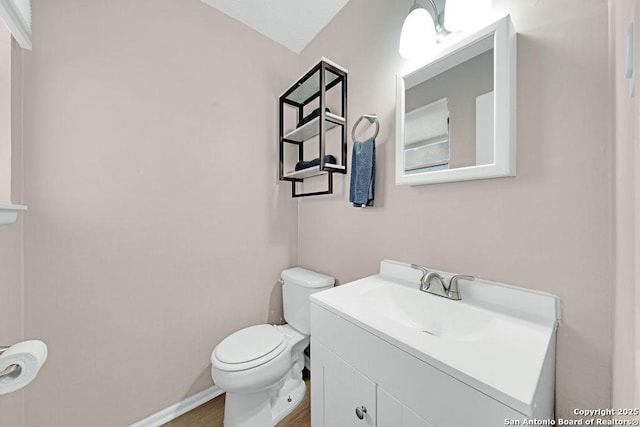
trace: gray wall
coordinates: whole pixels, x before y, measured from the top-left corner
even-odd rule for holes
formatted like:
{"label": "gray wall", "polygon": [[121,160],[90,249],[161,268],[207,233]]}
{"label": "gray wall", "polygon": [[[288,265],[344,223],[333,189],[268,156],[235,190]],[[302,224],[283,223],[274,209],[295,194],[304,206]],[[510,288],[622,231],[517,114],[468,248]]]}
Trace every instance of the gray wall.
{"label": "gray wall", "polygon": [[25,194],[30,208],[25,225],[25,326],[27,335],[41,337],[49,346],[51,356],[35,382],[25,391],[26,426],[124,426],[159,411],[211,385],[209,357],[214,346],[226,335],[249,324],[281,320],[281,300],[277,282],[281,270],[297,263],[296,201],[291,200],[288,186],[277,186],[277,95],[297,76],[298,56],[199,1],[149,0],[128,1],[34,0],[34,50],[25,54]]}
{"label": "gray wall", "polygon": [[355,209],[348,202],[348,177],[337,179],[337,195],[300,200],[299,211],[299,264],[335,275],[341,283],[375,273],[382,258],[412,262],[557,294],[562,299],[564,318],[558,332],[557,371],[557,416],[571,418],[573,409],[609,407],[611,396],[611,356],[612,206],[612,141],[611,137],[608,65],[608,2],[603,0],[494,1],[494,9],[511,13],[518,35],[518,68],[517,177],[412,187],[394,185],[394,132],[395,74],[408,66],[397,54],[400,30],[412,1],[352,0],[302,53],[301,70],[323,55],[349,69],[349,114],[351,126],[360,114],[375,112],[381,117],[381,132],[378,138],[376,208]]}
{"label": "gray wall", "polygon": [[613,302],[612,407],[627,408],[637,407],[640,400],[640,379],[638,375],[637,351],[640,341],[637,335],[640,330],[638,326],[639,316],[636,309],[640,296],[638,289],[640,285],[640,254],[636,249],[640,241],[640,219],[637,214],[640,210],[640,183],[640,151],[636,148],[640,140],[640,105],[637,100],[640,81],[637,70],[640,65],[640,58],[636,58],[636,93],[633,98],[629,93],[629,83],[625,77],[627,38],[627,29],[630,22],[635,21],[636,44],[638,41],[638,27],[640,12],[637,1],[627,0],[611,1],[610,31],[613,63],[612,73],[615,101],[614,106],[615,160],[615,187],[614,200],[615,222],[615,278],[613,290]]}

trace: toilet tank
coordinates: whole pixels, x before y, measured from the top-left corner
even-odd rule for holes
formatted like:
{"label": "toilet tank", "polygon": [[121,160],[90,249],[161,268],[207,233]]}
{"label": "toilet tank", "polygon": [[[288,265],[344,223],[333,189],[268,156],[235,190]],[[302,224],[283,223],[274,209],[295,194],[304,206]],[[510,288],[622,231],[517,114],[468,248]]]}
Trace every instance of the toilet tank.
{"label": "toilet tank", "polygon": [[310,335],[310,295],[317,292],[328,289],[333,287],[335,281],[333,277],[328,276],[302,268],[297,267],[282,271],[283,293],[283,300],[284,318],[287,323],[299,332],[305,335]]}

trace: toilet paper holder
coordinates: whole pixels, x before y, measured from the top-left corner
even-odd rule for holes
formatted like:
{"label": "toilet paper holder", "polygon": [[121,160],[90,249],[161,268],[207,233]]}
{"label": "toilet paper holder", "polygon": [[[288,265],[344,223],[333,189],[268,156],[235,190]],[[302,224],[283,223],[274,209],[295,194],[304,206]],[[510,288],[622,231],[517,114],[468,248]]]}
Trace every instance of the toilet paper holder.
{"label": "toilet paper holder", "polygon": [[[5,370],[1,371],[0,372],[0,379],[10,375],[20,368],[20,365],[16,364],[13,364],[8,366]],[[0,355],[1,355],[11,347],[8,346],[0,346]]]}

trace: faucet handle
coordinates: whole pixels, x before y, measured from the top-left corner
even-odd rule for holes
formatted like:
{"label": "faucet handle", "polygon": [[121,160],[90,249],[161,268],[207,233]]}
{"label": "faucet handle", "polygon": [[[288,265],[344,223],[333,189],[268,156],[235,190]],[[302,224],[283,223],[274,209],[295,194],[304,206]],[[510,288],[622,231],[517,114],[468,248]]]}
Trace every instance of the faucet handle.
{"label": "faucet handle", "polygon": [[475,276],[465,275],[455,275],[451,277],[447,290],[450,299],[456,300],[460,300],[461,298],[458,285],[458,281],[462,279],[463,280],[467,280],[471,281],[475,280]]}
{"label": "faucet handle", "polygon": [[421,271],[423,274],[423,276],[429,273],[429,269],[428,271],[426,268],[416,264],[410,264],[410,267]]}

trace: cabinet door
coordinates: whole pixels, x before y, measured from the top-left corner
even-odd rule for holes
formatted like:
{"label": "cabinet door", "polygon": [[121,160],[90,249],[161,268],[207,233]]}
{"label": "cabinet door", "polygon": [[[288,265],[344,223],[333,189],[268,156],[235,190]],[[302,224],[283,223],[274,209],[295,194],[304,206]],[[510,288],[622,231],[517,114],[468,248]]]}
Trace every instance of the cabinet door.
{"label": "cabinet door", "polygon": [[312,345],[312,427],[376,427],[376,385],[351,366],[347,365],[344,361],[315,341]]}
{"label": "cabinet door", "polygon": [[378,386],[377,391],[377,416],[378,422],[377,427],[433,427],[423,419],[401,403],[382,388]]}
{"label": "cabinet door", "polygon": [[403,405],[402,410],[402,427],[434,427],[427,422],[410,409]]}
{"label": "cabinet door", "polygon": [[402,427],[402,404],[379,386],[377,389],[377,402],[378,422],[377,427]]}

